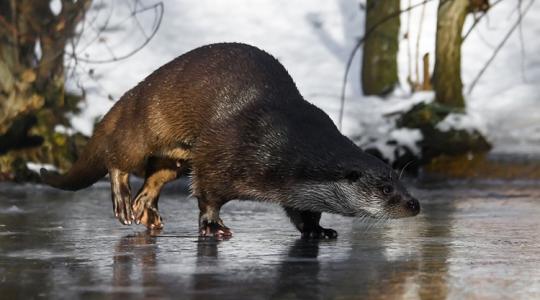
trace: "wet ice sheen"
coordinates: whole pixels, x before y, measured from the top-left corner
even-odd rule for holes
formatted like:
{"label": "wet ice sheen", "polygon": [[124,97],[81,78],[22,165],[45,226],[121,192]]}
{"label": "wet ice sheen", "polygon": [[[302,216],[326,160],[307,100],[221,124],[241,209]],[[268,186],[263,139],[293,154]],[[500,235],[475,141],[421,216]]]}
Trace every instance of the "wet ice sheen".
{"label": "wet ice sheen", "polygon": [[157,236],[148,235],[141,226],[121,226],[112,216],[108,188],[102,185],[73,194],[34,186],[0,185],[0,296],[6,299],[43,297],[64,299],[115,297],[190,299],[342,298],[392,299],[397,298],[516,298],[527,299],[540,298],[540,188],[532,184],[463,184],[415,188],[412,193],[422,200],[423,210],[419,217],[382,223],[366,222],[338,216],[323,216],[323,224],[338,230],[340,237],[334,241],[302,241],[279,207],[253,202],[232,202],[223,208],[223,219],[236,233],[232,239],[225,241],[199,239],[196,235],[197,213],[195,201],[184,194],[170,192],[164,195],[160,203],[166,226],[164,231]]}

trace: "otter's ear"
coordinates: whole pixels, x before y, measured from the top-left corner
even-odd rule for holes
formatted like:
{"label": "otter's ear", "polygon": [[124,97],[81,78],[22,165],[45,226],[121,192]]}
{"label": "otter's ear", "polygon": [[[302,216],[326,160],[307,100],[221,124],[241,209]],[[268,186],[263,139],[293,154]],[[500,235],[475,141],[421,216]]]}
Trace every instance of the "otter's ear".
{"label": "otter's ear", "polygon": [[359,171],[355,170],[347,170],[344,175],[345,179],[347,179],[350,183],[355,182],[361,177],[361,173]]}

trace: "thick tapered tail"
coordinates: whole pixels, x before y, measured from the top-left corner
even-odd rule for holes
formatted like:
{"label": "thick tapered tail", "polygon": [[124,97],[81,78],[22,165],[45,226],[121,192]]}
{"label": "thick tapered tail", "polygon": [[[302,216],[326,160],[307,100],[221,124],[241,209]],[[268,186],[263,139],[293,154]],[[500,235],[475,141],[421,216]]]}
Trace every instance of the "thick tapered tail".
{"label": "thick tapered tail", "polygon": [[42,182],[56,188],[73,191],[89,187],[107,174],[107,169],[104,163],[101,151],[89,151],[90,145],[92,140],[80,157],[66,174],[60,174],[56,172],[47,171],[44,167],[40,171]]}

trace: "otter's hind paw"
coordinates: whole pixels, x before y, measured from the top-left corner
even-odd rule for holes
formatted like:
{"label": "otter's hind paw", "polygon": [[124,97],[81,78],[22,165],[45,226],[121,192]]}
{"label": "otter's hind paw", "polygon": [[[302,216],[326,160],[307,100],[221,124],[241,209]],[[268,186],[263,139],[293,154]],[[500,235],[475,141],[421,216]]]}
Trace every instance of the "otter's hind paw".
{"label": "otter's hind paw", "polygon": [[222,224],[218,224],[223,222],[213,222],[203,221],[200,227],[199,231],[200,237],[205,237],[228,238],[232,236],[233,232],[227,227]]}
{"label": "otter's hind paw", "polygon": [[335,230],[332,229],[328,229],[320,227],[310,230],[309,230],[302,232],[302,238],[305,239],[333,239],[337,238],[338,234]]}

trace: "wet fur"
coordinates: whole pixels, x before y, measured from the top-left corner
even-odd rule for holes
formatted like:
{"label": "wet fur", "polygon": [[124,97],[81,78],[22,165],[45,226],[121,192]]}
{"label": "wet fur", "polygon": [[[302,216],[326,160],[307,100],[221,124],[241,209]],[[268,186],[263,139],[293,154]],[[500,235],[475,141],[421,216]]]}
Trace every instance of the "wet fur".
{"label": "wet fur", "polygon": [[[59,175],[42,170],[43,182],[62,189],[75,190],[89,186],[108,172],[120,178],[131,173],[146,174],[146,184],[134,199],[135,215],[157,212],[157,201],[161,187],[167,182],[191,170],[192,180],[192,192],[199,200],[201,233],[229,232],[219,217],[219,208],[231,199],[250,199],[275,202],[283,205],[295,225],[309,223],[308,234],[332,235],[318,226],[321,211],[352,216],[392,211],[381,196],[380,185],[391,183],[401,199],[394,209],[404,215],[413,215],[401,204],[411,198],[398,182],[391,178],[392,170],[379,160],[365,153],[339,132],[331,120],[323,111],[303,99],[289,74],[275,58],[260,49],[242,44],[223,43],[205,46],[186,53],[158,69],[121,98],[99,124],[81,157],[67,174]],[[126,180],[114,179],[111,175],[116,214],[129,216],[132,201],[124,186]],[[170,165],[172,160],[172,167],[160,167],[160,164]],[[170,171],[160,173],[160,168]],[[126,211],[116,209],[126,207]]]}

